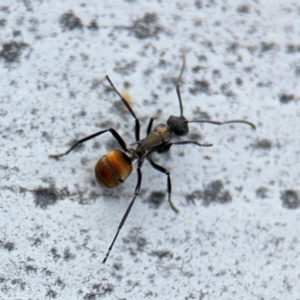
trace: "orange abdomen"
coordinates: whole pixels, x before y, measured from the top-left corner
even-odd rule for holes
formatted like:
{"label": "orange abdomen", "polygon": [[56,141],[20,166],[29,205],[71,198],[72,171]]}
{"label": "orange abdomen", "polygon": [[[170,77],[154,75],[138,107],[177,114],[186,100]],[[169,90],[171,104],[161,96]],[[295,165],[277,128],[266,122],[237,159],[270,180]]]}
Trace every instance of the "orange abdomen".
{"label": "orange abdomen", "polygon": [[114,150],[109,152],[105,155],[100,158],[96,165],[95,170],[96,179],[99,184],[104,187],[111,188],[115,187],[124,182],[131,173],[132,171],[132,163],[130,158],[123,152],[119,150]]}

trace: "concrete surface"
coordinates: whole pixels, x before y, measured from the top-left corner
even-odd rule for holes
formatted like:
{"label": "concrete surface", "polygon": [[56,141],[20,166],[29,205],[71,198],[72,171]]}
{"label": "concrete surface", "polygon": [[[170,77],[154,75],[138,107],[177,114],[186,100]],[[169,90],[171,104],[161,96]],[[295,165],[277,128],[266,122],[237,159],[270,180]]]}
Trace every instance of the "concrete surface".
{"label": "concrete surface", "polygon": [[[0,299],[281,299],[300,299],[300,235],[299,152],[300,4],[295,1],[199,1],[85,1],[68,0],[64,1],[0,1],[0,131],[1,135],[0,194]],[[168,154],[154,156],[155,161],[171,171],[173,187],[173,203],[181,210],[177,216],[169,206],[166,193],[167,177],[155,170],[146,162],[143,167],[142,189],[106,264],[101,263],[133,194],[136,181],[136,172],[119,188],[107,191],[97,186],[94,177],[94,166],[99,157],[118,146],[109,133],[98,137],[61,159],[50,159],[48,155],[66,151],[75,140],[112,126],[124,137],[128,145],[134,143],[134,121],[104,78],[107,73],[118,89],[129,93],[133,107],[142,124],[143,137],[150,117],[157,116],[156,124],[165,123],[169,116],[179,114],[175,85],[182,63],[182,51],[186,57],[186,68],[182,78],[181,89],[185,115],[189,120],[207,117],[213,120],[247,119],[257,125],[257,131],[241,124],[218,126],[207,124],[191,124],[189,138],[204,143],[214,143],[212,148],[201,148],[193,145],[173,146]]]}

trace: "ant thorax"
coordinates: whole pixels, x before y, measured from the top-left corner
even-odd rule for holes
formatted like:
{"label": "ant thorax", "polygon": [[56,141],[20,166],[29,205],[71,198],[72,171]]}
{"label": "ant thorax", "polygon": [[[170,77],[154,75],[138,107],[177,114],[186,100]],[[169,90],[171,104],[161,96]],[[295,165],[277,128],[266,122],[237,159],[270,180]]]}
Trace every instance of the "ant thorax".
{"label": "ant thorax", "polygon": [[160,124],[152,131],[147,135],[147,137],[137,142],[138,144],[138,148],[137,146],[136,152],[140,153],[144,153],[154,148],[170,141],[172,137],[172,133],[168,127],[164,124]]}

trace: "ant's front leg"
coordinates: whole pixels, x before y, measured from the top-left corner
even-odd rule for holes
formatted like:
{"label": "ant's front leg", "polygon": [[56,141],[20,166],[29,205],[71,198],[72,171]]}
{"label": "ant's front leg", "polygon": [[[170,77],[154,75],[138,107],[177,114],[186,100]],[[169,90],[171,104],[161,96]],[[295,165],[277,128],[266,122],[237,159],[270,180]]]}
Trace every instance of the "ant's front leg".
{"label": "ant's front leg", "polygon": [[147,133],[146,131],[147,136],[151,131],[152,129],[153,121],[157,118],[155,117],[151,117],[149,121],[149,123],[147,127]]}
{"label": "ant's front leg", "polygon": [[121,147],[125,152],[129,152],[129,150],[127,148],[126,144],[123,139],[114,128],[108,128],[108,129],[101,131],[98,132],[84,138],[76,142],[70,149],[65,152],[61,154],[59,154],[49,155],[49,157],[57,158],[68,154],[69,153],[79,145],[100,135],[104,133],[109,131],[117,141]]}

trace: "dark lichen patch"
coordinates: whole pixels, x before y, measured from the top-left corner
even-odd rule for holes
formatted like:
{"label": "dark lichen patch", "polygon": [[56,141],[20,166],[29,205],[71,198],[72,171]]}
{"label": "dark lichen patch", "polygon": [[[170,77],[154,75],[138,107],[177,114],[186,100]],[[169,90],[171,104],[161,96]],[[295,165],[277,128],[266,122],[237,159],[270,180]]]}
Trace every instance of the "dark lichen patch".
{"label": "dark lichen patch", "polygon": [[[15,250],[15,244],[11,242],[7,242],[3,244],[3,248],[8,251],[10,252],[14,250]],[[0,247],[2,243],[1,242],[0,240]]]}
{"label": "dark lichen patch", "polygon": [[224,189],[224,187],[222,181],[218,180],[216,180],[205,186],[206,187],[202,190],[197,190],[190,194],[185,195],[188,202],[192,201],[193,203],[198,199],[202,199],[202,203],[204,206],[208,206],[213,203],[226,204],[232,201],[232,197],[229,191]]}
{"label": "dark lichen patch", "polygon": [[[127,110],[126,106],[124,105],[123,101],[119,100],[115,100],[117,101],[113,101],[111,106],[109,110],[114,115],[119,114],[117,115],[121,115],[124,119],[125,118],[130,115]],[[112,123],[111,125],[113,125]],[[126,124],[125,125],[126,127]]]}
{"label": "dark lichen patch", "polygon": [[69,247],[65,248],[63,257],[65,261],[69,261],[70,260],[75,259],[76,255],[72,253],[71,252],[69,248],[67,248]]}
{"label": "dark lichen patch", "polygon": [[0,19],[0,26],[1,28],[5,27],[5,26],[7,22],[7,20],[5,19]]}
{"label": "dark lichen patch", "polygon": [[[144,295],[144,299],[150,298],[150,299],[152,298],[153,299],[158,297],[158,294],[153,292],[154,291],[149,290],[145,292]],[[152,279],[151,282],[153,281]]]}
{"label": "dark lichen patch", "polygon": [[98,200],[99,198],[103,196],[102,191],[101,193],[99,192],[91,191],[89,194],[89,200],[94,201]]}
{"label": "dark lichen patch", "polygon": [[65,196],[66,192],[65,190],[62,194],[62,192],[60,192],[57,190],[52,186],[48,187],[50,188],[40,188],[33,191],[35,199],[34,202],[36,206],[44,209],[48,208],[48,206],[56,204],[56,202],[64,196]]}
{"label": "dark lichen patch", "polygon": [[64,289],[66,285],[63,280],[62,280],[58,277],[55,282],[54,285],[60,287],[62,289]]}
{"label": "dark lichen patch", "polygon": [[126,90],[127,90],[131,87],[131,83],[128,81],[124,81],[123,85]]}
{"label": "dark lichen patch", "polygon": [[204,93],[209,95],[210,93],[210,87],[209,83],[205,80],[196,80],[194,81],[194,85],[191,89],[190,87],[189,90],[193,95],[195,95],[199,94]]}
{"label": "dark lichen patch", "polygon": [[15,286],[18,286],[19,289],[23,291],[24,291],[26,286],[26,282],[25,282],[18,278],[19,279],[13,279],[11,280],[11,284]]}
{"label": "dark lichen patch", "polygon": [[13,37],[20,37],[21,35],[21,31],[19,30],[14,30],[13,33]]}
{"label": "dark lichen patch", "polygon": [[203,199],[203,203],[206,207],[210,204],[216,202],[214,203],[225,204],[231,202],[232,198],[229,192],[230,191],[225,190],[222,181],[218,180],[216,180],[207,185],[203,191],[202,192],[201,198]]}
{"label": "dark lichen patch", "polygon": [[[175,87],[177,83],[178,85],[178,75],[173,76],[169,76],[170,75],[166,76],[162,76],[161,79],[161,84],[168,87],[165,88],[165,90],[168,94],[170,91],[174,92],[174,85]],[[151,73],[153,70],[154,69],[151,69]]]}
{"label": "dark lichen patch", "polygon": [[[193,141],[197,141],[198,143],[201,139],[202,141],[202,136],[199,132],[195,131],[197,132],[193,132],[189,133],[189,138]],[[186,155],[186,151],[183,151],[183,157],[184,155],[185,153]]]}
{"label": "dark lichen patch", "polygon": [[36,206],[41,208],[44,209],[48,208],[48,206],[55,205],[58,200],[61,200],[71,195],[70,194],[69,192],[66,188],[59,190],[54,187],[54,185],[51,185],[47,188],[39,188],[35,190],[31,190],[32,193],[33,191],[34,197],[34,202]]}
{"label": "dark lichen patch", "polygon": [[269,88],[272,86],[272,82],[268,81],[261,81],[257,82],[257,87],[261,87],[259,88],[263,87],[264,89],[264,87]]}
{"label": "dark lichen patch", "polygon": [[70,31],[78,29],[82,29],[83,26],[81,21],[79,17],[77,17],[72,11],[70,12],[65,13],[60,17],[59,22],[63,30],[68,30]]}
{"label": "dark lichen patch", "polygon": [[198,9],[202,9],[203,5],[202,0],[196,0],[194,3],[195,7]]}
{"label": "dark lichen patch", "polygon": [[263,140],[258,140],[253,144],[253,148],[263,150],[270,150],[272,147],[272,142],[270,140],[266,139],[261,139]]}
{"label": "dark lichen patch", "polygon": [[169,64],[166,60],[161,58],[158,63],[158,67],[164,69],[169,66]]}
{"label": "dark lichen patch", "polygon": [[27,274],[33,273],[36,274],[37,272],[37,267],[32,265],[26,265],[25,270]]}
{"label": "dark lichen patch", "polygon": [[94,20],[93,19],[87,27],[89,30],[96,31],[100,28],[99,27],[97,23],[98,22]]}
{"label": "dark lichen patch", "polygon": [[42,244],[42,240],[39,238],[33,238],[32,241],[31,246],[33,246],[37,247],[41,245]]}
{"label": "dark lichen patch", "polygon": [[248,5],[242,4],[244,5],[240,5],[237,9],[237,12],[241,14],[248,14],[250,11],[250,9]]}
{"label": "dark lichen patch", "polygon": [[261,52],[268,52],[274,50],[275,50],[276,46],[276,44],[271,42],[270,43],[264,42],[262,42],[261,45]]}
{"label": "dark lichen patch", "polygon": [[54,290],[53,289],[49,289],[46,293],[45,298],[48,299],[54,299],[56,298],[58,293]]}
{"label": "dark lichen patch", "polygon": [[97,283],[92,286],[93,291],[88,293],[84,295],[83,299],[86,300],[92,300],[101,298],[106,295],[110,294],[115,291],[113,290],[115,289],[114,285],[107,283]]}
{"label": "dark lichen patch", "polygon": [[39,25],[39,20],[35,18],[30,18],[29,22],[30,26],[28,29],[29,32],[35,32],[33,33],[37,32]]}
{"label": "dark lichen patch", "polygon": [[280,102],[283,104],[287,104],[294,100],[294,95],[290,94],[280,94],[279,97]]}
{"label": "dark lichen patch", "polygon": [[92,287],[93,291],[88,293],[84,295],[83,299],[86,300],[92,300],[101,298],[106,295],[109,294],[110,294],[115,290],[115,286],[109,283],[104,283],[100,282],[102,283],[94,283]]}
{"label": "dark lichen patch", "polygon": [[228,47],[227,45],[227,52],[231,53],[236,54],[236,53],[239,48],[239,44],[237,43],[231,43],[231,45],[230,43]]}
{"label": "dark lichen patch", "polygon": [[115,263],[117,262],[113,263],[112,267],[115,271],[119,271],[123,270],[123,265],[120,263]]}
{"label": "dark lichen patch", "polygon": [[82,298],[85,300],[93,300],[97,299],[97,294],[95,293],[88,293]]}
{"label": "dark lichen patch", "polygon": [[97,295],[100,296],[104,296],[104,295],[112,293],[114,290],[114,285],[113,285],[109,283],[104,283],[106,284],[100,283],[96,284],[94,284],[92,288],[97,291]]}
{"label": "dark lichen patch", "polygon": [[[98,88],[103,86],[103,80],[101,80],[94,78],[96,79],[92,79],[90,89],[93,90],[97,90]],[[108,85],[107,88],[108,89],[109,89]]]}
{"label": "dark lichen patch", "polygon": [[198,61],[203,63],[208,61],[208,60],[207,56],[203,55],[198,55],[200,56],[197,56]]}
{"label": "dark lichen patch", "polygon": [[134,281],[129,279],[129,280],[126,281],[126,286],[127,286],[129,291],[131,291],[135,288],[141,286],[141,285],[140,281],[136,280]]}
{"label": "dark lichen patch", "polygon": [[53,274],[53,272],[46,268],[44,268],[40,271],[47,276],[52,276]]}
{"label": "dark lichen patch", "polygon": [[188,204],[191,202],[195,205],[195,198],[196,200],[201,198],[201,191],[199,190],[195,190],[194,192],[187,194],[186,195],[186,200]]}
{"label": "dark lichen patch", "polygon": [[61,258],[61,256],[58,252],[57,248],[53,247],[52,249],[51,247],[50,253],[51,253],[53,258],[55,261]]}
{"label": "dark lichen patch", "polygon": [[0,58],[2,58],[4,59],[6,63],[14,63],[19,61],[21,55],[23,50],[29,46],[25,43],[12,41],[12,42],[5,43],[2,47],[2,49],[0,52]]}
{"label": "dark lichen patch", "polygon": [[258,187],[260,188],[256,189],[256,196],[259,198],[263,199],[268,198],[267,192],[268,194],[268,189],[264,187]]}
{"label": "dark lichen patch", "polygon": [[135,70],[137,63],[136,61],[128,62],[124,60],[117,62],[115,68],[114,66],[114,71],[122,75],[129,75],[135,72]]}
{"label": "dark lichen patch", "polygon": [[35,200],[34,201],[36,206],[41,208],[46,209],[48,206],[53,205],[56,203],[59,198],[59,196],[55,188],[51,187],[49,188],[41,188],[34,191]]}
{"label": "dark lichen patch", "polygon": [[141,229],[139,228],[132,228],[129,233],[127,237],[123,238],[123,240],[124,244],[128,244],[130,253],[133,256],[137,256],[137,252],[143,252],[145,247],[147,244],[147,239],[142,236],[141,233]]}
{"label": "dark lichen patch", "polygon": [[298,52],[300,52],[300,45],[298,45],[288,44],[286,47],[286,52],[289,54],[294,54]]}
{"label": "dark lichen patch", "polygon": [[294,67],[294,72],[296,77],[300,77],[300,64],[295,64]]}
{"label": "dark lichen patch", "polygon": [[166,194],[163,192],[157,191],[153,191],[150,195],[146,201],[147,202],[149,203],[149,207],[152,208],[157,209],[161,206],[162,202],[166,200]]}
{"label": "dark lichen patch", "polygon": [[217,79],[222,78],[222,74],[220,70],[216,69],[214,69],[212,73],[214,79]]}
{"label": "dark lichen patch", "polygon": [[300,204],[300,201],[298,192],[293,190],[286,190],[282,192],[281,191],[281,195],[282,205],[283,207],[289,209],[295,209],[299,208]]}
{"label": "dark lichen patch", "polygon": [[44,131],[41,132],[41,137],[48,141],[49,142],[51,142],[53,140],[52,136],[50,136],[48,132]]}
{"label": "dark lichen patch", "polygon": [[222,84],[220,88],[222,92],[222,94],[223,94],[227,97],[231,97],[231,98],[235,97],[235,95],[233,91],[231,91],[228,84]]}
{"label": "dark lichen patch", "polygon": [[240,78],[236,78],[236,80],[235,81],[238,86],[242,86],[243,84],[243,80]]}
{"label": "dark lichen patch", "polygon": [[150,255],[158,257],[159,259],[168,258],[172,259],[173,257],[173,253],[167,250],[163,250],[159,251],[152,251]]}
{"label": "dark lichen patch", "polygon": [[129,29],[133,32],[134,36],[139,39],[144,39],[151,38],[159,36],[158,35],[162,30],[161,26],[158,25],[158,18],[156,14],[154,13],[147,13],[140,19],[135,20],[132,26],[127,29]]}
{"label": "dark lichen patch", "polygon": [[192,72],[196,74],[200,72],[202,69],[202,67],[198,65],[199,66],[195,66],[192,68]]}
{"label": "dark lichen patch", "polygon": [[[201,110],[199,107],[196,107],[193,112],[194,116],[193,120],[209,120],[211,119],[210,115],[206,112]],[[192,120],[188,120],[191,121],[192,121]]]}

